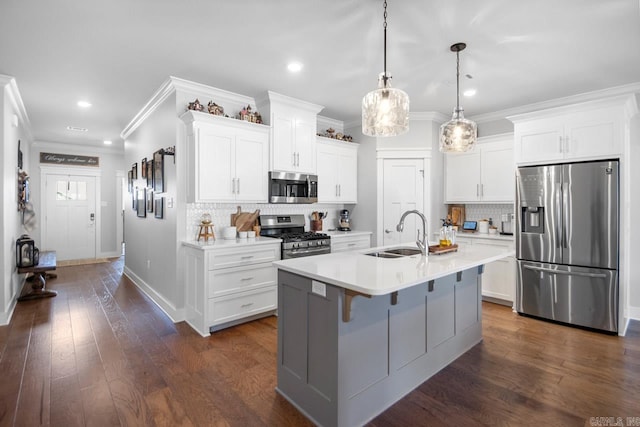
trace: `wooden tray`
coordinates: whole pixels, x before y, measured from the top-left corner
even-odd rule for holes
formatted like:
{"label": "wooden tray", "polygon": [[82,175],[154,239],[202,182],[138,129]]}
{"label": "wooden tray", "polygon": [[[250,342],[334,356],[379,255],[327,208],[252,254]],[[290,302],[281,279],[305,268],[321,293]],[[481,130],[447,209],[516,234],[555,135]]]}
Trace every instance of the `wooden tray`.
{"label": "wooden tray", "polygon": [[432,254],[438,255],[451,252],[455,252],[459,249],[457,244],[454,244],[449,246],[445,246],[435,245],[429,246],[429,253],[434,253]]}

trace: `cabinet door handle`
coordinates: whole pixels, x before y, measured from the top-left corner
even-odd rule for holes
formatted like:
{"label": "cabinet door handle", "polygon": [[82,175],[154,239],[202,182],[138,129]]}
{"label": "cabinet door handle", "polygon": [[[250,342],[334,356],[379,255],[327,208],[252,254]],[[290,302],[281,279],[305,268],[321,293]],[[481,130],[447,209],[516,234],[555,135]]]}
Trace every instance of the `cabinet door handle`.
{"label": "cabinet door handle", "polygon": [[559,136],[559,152],[562,153],[563,151],[563,137],[561,136]]}
{"label": "cabinet door handle", "polygon": [[236,178],[237,186],[237,190],[236,194],[239,194],[240,192],[240,179],[238,178]]}
{"label": "cabinet door handle", "polygon": [[296,154],[294,151],[292,154],[292,165],[295,166],[296,164]]}
{"label": "cabinet door handle", "polygon": [[480,184],[477,184],[476,187],[476,196],[478,197],[480,196],[480,192],[479,188]]}
{"label": "cabinet door handle", "polygon": [[342,185],[338,184],[338,192],[339,192],[338,196],[341,196],[341,186]]}
{"label": "cabinet door handle", "polygon": [[235,194],[236,193],[236,189],[235,178],[232,178],[232,194]]}
{"label": "cabinet door handle", "polygon": [[253,305],[253,303],[245,303],[247,304],[243,304],[242,303],[241,308],[245,308],[249,307]]}
{"label": "cabinet door handle", "polygon": [[568,136],[566,136],[565,139],[565,153],[569,153],[570,152],[570,148],[571,138]]}
{"label": "cabinet door handle", "polygon": [[250,259],[253,258],[253,255],[249,255],[247,256],[242,256],[241,259],[242,260]]}
{"label": "cabinet door handle", "polygon": [[356,246],[356,243],[350,243],[349,242],[348,247],[351,247]]}
{"label": "cabinet door handle", "polygon": [[335,188],[335,195],[337,198],[338,194],[338,186],[336,183]]}
{"label": "cabinet door handle", "polygon": [[248,277],[244,278],[241,278],[241,281],[249,281],[254,279],[254,277]]}

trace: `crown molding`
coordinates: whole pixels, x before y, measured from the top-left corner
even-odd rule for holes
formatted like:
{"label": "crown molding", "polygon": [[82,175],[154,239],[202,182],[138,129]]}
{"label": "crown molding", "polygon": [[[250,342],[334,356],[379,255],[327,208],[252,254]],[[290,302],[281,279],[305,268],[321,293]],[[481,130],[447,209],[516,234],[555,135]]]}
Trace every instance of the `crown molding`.
{"label": "crown molding", "polygon": [[344,132],[344,122],[340,120],[329,118],[324,116],[318,115],[317,118],[317,124],[318,130],[326,126],[326,128],[324,129],[333,128],[340,132]]}
{"label": "crown molding", "polygon": [[173,77],[169,77],[154,94],[151,98],[134,117],[122,131],[119,136],[124,140],[125,140],[145,121],[169,96],[175,92],[175,87],[173,83]]}
{"label": "crown molding", "polygon": [[32,143],[33,138],[30,121],[18,88],[15,78],[11,76],[0,74],[0,85],[6,88],[9,99],[9,101],[14,109],[19,120],[23,125],[23,129],[28,141]]}
{"label": "crown molding", "polygon": [[508,117],[533,112],[540,110],[555,108],[598,100],[605,98],[632,94],[640,92],[640,82],[636,82],[630,84],[569,96],[525,105],[508,109],[501,110],[494,112],[473,116],[468,118],[478,123],[488,122],[505,119],[508,120]]}

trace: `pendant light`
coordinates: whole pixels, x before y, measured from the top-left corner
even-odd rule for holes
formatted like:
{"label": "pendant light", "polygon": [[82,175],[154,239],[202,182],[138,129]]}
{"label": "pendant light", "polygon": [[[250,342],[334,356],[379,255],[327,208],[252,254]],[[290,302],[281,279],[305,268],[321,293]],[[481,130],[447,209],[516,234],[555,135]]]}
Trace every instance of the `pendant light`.
{"label": "pendant light", "polygon": [[368,93],[362,100],[362,133],[369,136],[380,136],[384,137],[401,135],[407,132],[409,128],[409,97],[403,90],[392,88],[390,84],[391,75],[387,70],[386,50],[387,40],[387,1],[385,0],[383,4],[384,10],[384,70],[379,76],[378,81],[378,88]]}
{"label": "pendant light", "polygon": [[456,53],[456,62],[457,66],[456,79],[456,84],[457,102],[451,120],[440,127],[440,143],[439,147],[441,152],[464,152],[472,149],[476,142],[477,138],[477,126],[475,122],[465,119],[463,114],[463,110],[459,104],[459,96],[460,92],[459,87],[459,52],[466,48],[466,43],[456,43],[451,46],[450,50]]}

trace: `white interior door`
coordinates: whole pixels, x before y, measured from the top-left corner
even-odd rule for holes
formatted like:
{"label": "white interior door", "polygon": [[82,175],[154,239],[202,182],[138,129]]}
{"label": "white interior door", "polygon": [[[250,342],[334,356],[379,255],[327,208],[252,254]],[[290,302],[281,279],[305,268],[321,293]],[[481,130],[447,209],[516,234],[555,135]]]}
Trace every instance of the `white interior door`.
{"label": "white interior door", "polygon": [[383,245],[406,243],[415,241],[418,229],[422,231],[422,224],[417,215],[410,215],[406,217],[404,224],[404,230],[401,234],[395,230],[402,214],[408,210],[416,209],[425,214],[423,198],[424,190],[424,161],[420,159],[384,159],[383,164]]}
{"label": "white interior door", "polygon": [[92,176],[64,175],[59,174],[47,174],[45,184],[46,205],[45,209],[44,250],[56,250],[57,260],[87,259],[96,257],[96,178]]}

